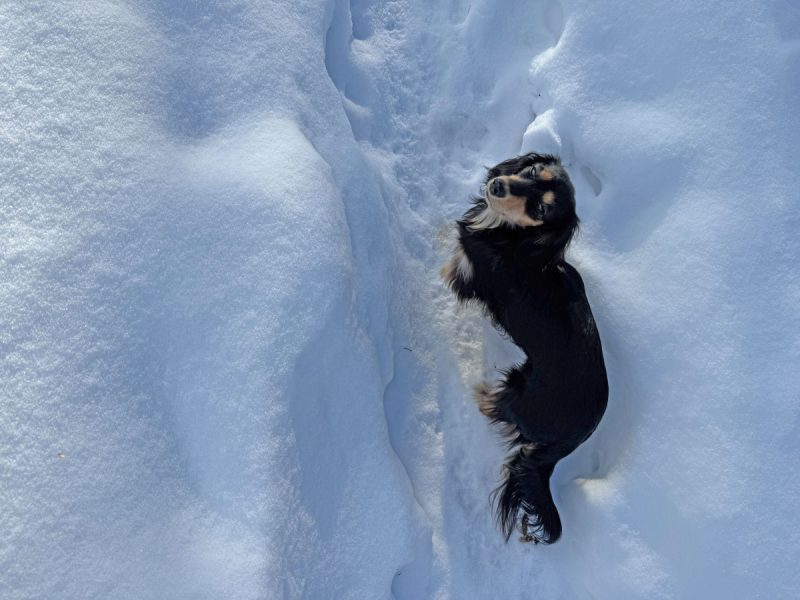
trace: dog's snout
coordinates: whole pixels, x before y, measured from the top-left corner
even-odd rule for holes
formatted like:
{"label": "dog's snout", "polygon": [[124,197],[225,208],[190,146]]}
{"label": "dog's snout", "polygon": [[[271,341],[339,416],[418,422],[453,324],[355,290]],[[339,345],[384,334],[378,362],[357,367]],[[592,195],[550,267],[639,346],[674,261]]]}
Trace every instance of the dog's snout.
{"label": "dog's snout", "polygon": [[497,197],[501,197],[505,196],[506,192],[506,188],[505,183],[502,179],[496,178],[490,182],[489,186],[489,190],[492,195]]}

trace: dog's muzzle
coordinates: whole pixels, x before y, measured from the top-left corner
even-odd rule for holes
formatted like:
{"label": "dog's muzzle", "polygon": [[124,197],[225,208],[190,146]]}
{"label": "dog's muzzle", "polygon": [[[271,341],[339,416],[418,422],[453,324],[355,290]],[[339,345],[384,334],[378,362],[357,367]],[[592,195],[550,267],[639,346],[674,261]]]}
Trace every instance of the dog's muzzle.
{"label": "dog's muzzle", "polygon": [[495,178],[489,182],[488,188],[490,195],[500,198],[505,196],[507,192],[505,182],[499,178]]}

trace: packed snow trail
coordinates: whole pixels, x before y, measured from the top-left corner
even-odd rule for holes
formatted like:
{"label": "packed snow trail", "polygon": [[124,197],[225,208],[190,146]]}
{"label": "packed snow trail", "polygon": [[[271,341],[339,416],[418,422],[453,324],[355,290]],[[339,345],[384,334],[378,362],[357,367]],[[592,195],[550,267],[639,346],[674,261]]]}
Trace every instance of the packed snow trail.
{"label": "packed snow trail", "polygon": [[[800,12],[789,2],[644,3],[540,0],[531,2],[371,0],[182,3],[99,1],[90,10],[63,2],[7,2],[0,11],[1,121],[0,422],[0,595],[4,598],[574,598],[795,597],[800,593],[796,458],[798,451],[798,241],[797,172]],[[484,166],[530,149],[560,153],[576,185],[583,228],[568,257],[582,272],[603,339],[611,385],[610,409],[595,436],[556,469],[552,485],[566,529],[561,543],[545,548],[502,542],[489,510],[488,493],[498,482],[503,448],[469,398],[469,386],[520,356],[473,310],[458,308],[438,281],[438,266],[447,256],[451,224],[478,188]]]}

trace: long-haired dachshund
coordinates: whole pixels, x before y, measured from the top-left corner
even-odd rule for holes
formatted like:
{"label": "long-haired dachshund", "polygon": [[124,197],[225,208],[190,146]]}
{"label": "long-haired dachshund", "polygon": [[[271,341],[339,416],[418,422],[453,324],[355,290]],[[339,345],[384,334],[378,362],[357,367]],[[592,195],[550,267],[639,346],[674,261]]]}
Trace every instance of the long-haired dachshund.
{"label": "long-haired dachshund", "polygon": [[505,372],[504,380],[493,386],[481,382],[474,390],[480,411],[494,423],[501,424],[511,452],[504,467],[504,481],[493,494],[498,524],[507,540],[519,522],[523,541],[549,544],[558,540],[563,528],[549,488],[549,480],[557,462],[577,448],[593,433],[607,407],[608,387],[601,343],[580,275],[565,259],[565,251],[578,227],[573,185],[557,157],[532,153],[504,161],[487,171],[484,196],[473,199],[473,205],[458,222],[459,245],[452,259],[442,269],[442,277],[461,302],[474,301],[481,303],[496,326],[506,332],[527,356],[527,360]]}

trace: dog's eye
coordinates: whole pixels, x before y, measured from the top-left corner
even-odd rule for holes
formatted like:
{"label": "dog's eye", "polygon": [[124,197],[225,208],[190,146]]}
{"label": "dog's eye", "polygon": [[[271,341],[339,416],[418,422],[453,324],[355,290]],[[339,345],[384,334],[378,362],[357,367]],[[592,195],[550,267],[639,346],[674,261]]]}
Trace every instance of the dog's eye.
{"label": "dog's eye", "polygon": [[536,175],[536,168],[537,167],[533,166],[527,170],[526,176],[531,179],[535,179]]}

